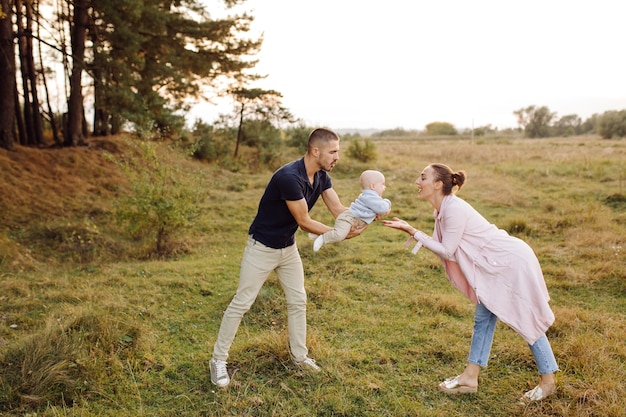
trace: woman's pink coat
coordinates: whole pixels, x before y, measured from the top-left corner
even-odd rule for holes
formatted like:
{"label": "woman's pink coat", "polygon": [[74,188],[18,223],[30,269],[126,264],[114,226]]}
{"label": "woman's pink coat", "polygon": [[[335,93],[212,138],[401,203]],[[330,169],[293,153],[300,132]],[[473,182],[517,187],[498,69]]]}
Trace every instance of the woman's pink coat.
{"label": "woman's pink coat", "polygon": [[481,302],[503,322],[515,330],[531,345],[540,338],[553,323],[555,318],[549,304],[549,295],[538,259],[529,245],[491,224],[468,203],[453,194],[445,196],[438,214],[435,209],[435,230],[432,238],[423,234],[418,238],[423,245],[435,253],[441,259],[451,283],[475,303]]}

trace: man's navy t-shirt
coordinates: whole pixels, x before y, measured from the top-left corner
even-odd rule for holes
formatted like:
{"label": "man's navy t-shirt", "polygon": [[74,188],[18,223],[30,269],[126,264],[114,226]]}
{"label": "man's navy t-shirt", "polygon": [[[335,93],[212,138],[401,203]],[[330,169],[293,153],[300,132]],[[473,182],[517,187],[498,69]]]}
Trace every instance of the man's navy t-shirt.
{"label": "man's navy t-shirt", "polygon": [[313,185],[309,182],[304,163],[304,157],[285,165],[277,170],[270,180],[260,201],[257,214],[249,229],[249,233],[254,239],[271,248],[279,249],[287,247],[295,243],[295,233],[299,226],[286,205],[286,201],[296,201],[305,198],[309,212],[323,191],[333,187],[328,172],[321,170],[315,174]]}

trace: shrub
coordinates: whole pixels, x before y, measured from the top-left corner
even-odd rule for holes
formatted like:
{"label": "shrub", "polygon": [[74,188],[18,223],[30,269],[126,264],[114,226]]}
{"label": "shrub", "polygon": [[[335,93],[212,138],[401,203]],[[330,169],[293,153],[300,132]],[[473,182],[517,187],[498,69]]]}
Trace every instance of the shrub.
{"label": "shrub", "polygon": [[385,130],[372,134],[372,137],[378,137],[382,138],[387,137],[403,137],[418,136],[419,132],[415,130],[406,130],[402,128],[395,128],[391,129]]}
{"label": "shrub", "polygon": [[458,133],[455,127],[451,123],[445,122],[433,122],[426,125],[426,134],[434,136],[451,135],[455,135]]}
{"label": "shrub", "polygon": [[602,138],[607,139],[622,137],[626,137],[626,110],[619,111],[607,111],[600,116],[597,123],[597,132]]}
{"label": "shrub", "polygon": [[259,139],[257,147],[259,162],[265,166],[275,167],[281,163],[279,163],[284,144],[281,138],[279,130],[270,127],[269,129],[265,129]]}
{"label": "shrub", "polygon": [[241,144],[255,149],[258,157],[258,163],[263,166],[268,166],[273,167],[280,159],[282,151],[284,147],[284,143],[282,139],[280,130],[273,126],[269,121],[263,120],[249,120],[244,123],[242,131],[243,135]]}
{"label": "shrub", "polygon": [[191,226],[195,217],[199,214],[198,204],[202,187],[179,180],[180,175],[177,168],[162,162],[157,154],[155,146],[149,142],[141,142],[131,146],[139,151],[136,157],[130,157],[126,160],[116,160],[110,156],[122,169],[127,176],[132,186],[132,192],[118,201],[115,211],[117,220],[132,238],[140,240],[146,239],[154,244],[152,251],[159,255],[166,255],[177,252],[174,238],[180,230]]}
{"label": "shrub", "polygon": [[308,137],[310,133],[311,129],[304,125],[300,125],[288,128],[285,130],[286,136],[286,141],[288,146],[296,148],[303,153],[307,151],[308,143]]}
{"label": "shrub", "polygon": [[365,139],[363,145],[358,139],[354,139],[349,142],[347,153],[349,156],[361,162],[369,162],[374,160],[377,158],[376,149],[374,144],[370,139]]}
{"label": "shrub", "polygon": [[226,157],[229,153],[228,145],[220,136],[220,132],[214,130],[212,126],[198,119],[194,125],[192,132],[195,139],[192,150],[192,155],[198,159],[210,162],[214,162]]}

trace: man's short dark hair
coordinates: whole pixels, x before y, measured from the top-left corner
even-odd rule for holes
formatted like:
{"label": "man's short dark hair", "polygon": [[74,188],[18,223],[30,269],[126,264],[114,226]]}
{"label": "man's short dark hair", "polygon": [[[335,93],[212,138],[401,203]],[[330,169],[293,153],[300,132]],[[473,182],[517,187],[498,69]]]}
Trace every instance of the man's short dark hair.
{"label": "man's short dark hair", "polygon": [[309,151],[312,147],[318,147],[322,145],[326,145],[332,141],[339,141],[340,139],[338,135],[333,131],[329,129],[323,128],[315,128],[310,134],[308,140],[308,147]]}

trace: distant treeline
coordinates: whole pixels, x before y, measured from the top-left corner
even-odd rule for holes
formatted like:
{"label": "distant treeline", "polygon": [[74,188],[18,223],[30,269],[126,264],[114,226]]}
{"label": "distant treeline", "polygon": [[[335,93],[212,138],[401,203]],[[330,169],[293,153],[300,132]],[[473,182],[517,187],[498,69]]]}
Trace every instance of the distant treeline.
{"label": "distant treeline", "polygon": [[490,124],[460,131],[452,123],[439,121],[428,123],[423,131],[398,128],[385,130],[373,133],[369,136],[376,137],[396,137],[425,135],[430,136],[453,136],[461,133],[476,136],[484,136],[490,134],[523,132],[524,136],[530,138],[557,137],[565,137],[589,134],[596,134],[605,139],[626,137],[626,110],[613,111],[606,111],[601,114],[595,114],[583,121],[578,115],[572,114],[559,117],[546,106],[538,107],[533,105],[512,112],[517,118],[518,128],[512,129],[499,130]]}

